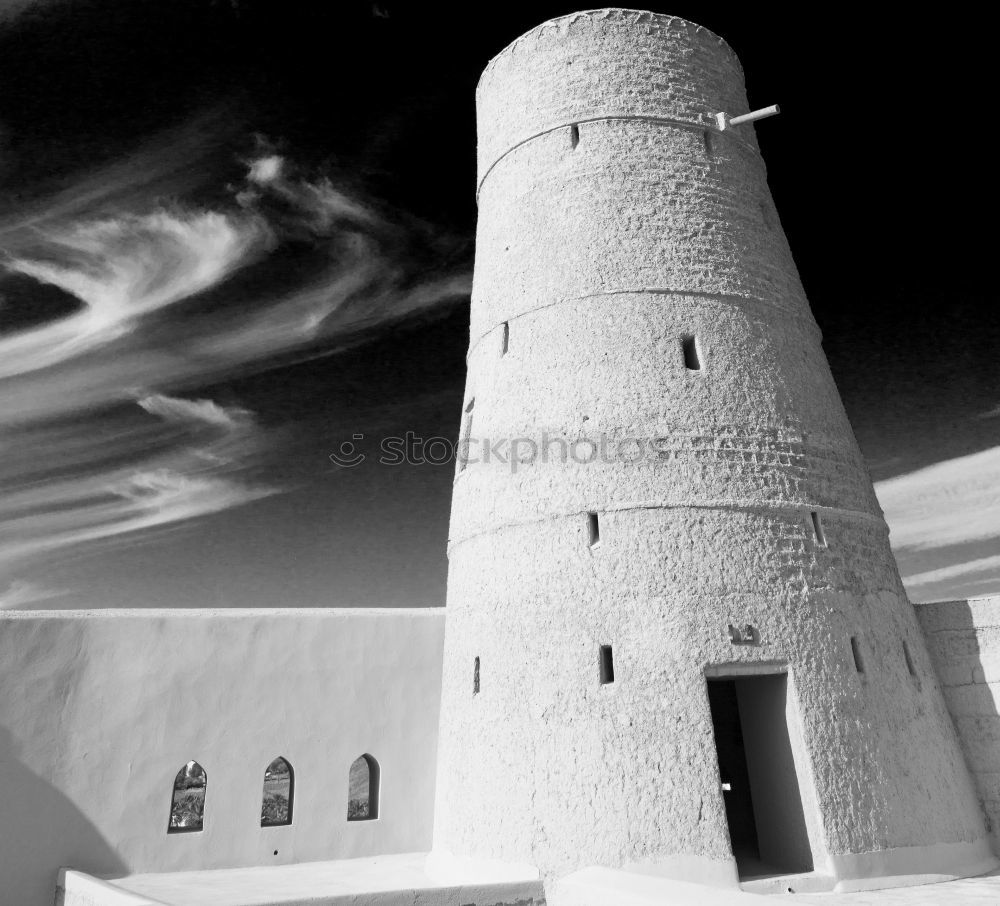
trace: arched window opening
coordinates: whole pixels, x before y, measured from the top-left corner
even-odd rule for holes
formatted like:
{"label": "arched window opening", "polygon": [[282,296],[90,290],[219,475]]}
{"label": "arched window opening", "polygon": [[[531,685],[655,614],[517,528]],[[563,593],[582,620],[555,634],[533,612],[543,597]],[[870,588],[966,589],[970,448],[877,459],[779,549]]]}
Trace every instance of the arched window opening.
{"label": "arched window opening", "polygon": [[207,787],[207,774],[200,764],[195,761],[189,761],[176,775],[173,785],[168,833],[196,832],[203,830],[205,798]]}
{"label": "arched window opening", "polygon": [[261,827],[289,825],[292,821],[294,786],[294,772],[289,762],[281,756],[269,763],[264,775],[261,817]]}
{"label": "arched window opening", "polygon": [[363,754],[352,763],[349,774],[348,821],[377,819],[379,815],[379,780],[380,770],[377,762],[370,754]]}

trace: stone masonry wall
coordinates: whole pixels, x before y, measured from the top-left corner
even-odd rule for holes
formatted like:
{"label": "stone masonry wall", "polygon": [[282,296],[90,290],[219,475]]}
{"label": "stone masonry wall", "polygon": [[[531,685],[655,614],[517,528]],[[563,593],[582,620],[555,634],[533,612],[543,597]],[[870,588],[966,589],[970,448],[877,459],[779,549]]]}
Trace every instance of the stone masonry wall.
{"label": "stone masonry wall", "polygon": [[968,765],[976,784],[982,806],[992,833],[994,851],[1000,854],[1000,595],[969,600],[919,604],[916,609],[946,702],[957,730]]}

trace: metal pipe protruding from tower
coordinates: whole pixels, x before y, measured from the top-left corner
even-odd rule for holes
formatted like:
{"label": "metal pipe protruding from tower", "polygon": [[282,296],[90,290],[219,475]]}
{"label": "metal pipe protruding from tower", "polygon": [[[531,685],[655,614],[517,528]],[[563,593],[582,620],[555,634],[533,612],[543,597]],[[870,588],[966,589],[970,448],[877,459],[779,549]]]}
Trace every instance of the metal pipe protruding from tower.
{"label": "metal pipe protruding from tower", "polygon": [[781,112],[779,106],[776,104],[734,117],[729,117],[727,113],[721,112],[716,114],[719,131],[725,131],[728,127],[736,126],[766,118],[776,115]]}

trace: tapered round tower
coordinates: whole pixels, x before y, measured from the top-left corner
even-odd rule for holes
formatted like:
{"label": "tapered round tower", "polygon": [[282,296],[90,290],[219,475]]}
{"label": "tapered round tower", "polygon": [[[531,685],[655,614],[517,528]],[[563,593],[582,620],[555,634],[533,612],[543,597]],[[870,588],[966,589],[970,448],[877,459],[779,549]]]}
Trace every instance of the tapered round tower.
{"label": "tapered round tower", "polygon": [[584,865],[628,866],[686,877],[736,880],[741,875],[811,873],[817,886],[876,876],[973,872],[989,859],[983,820],[916,622],[901,586],[871,482],[844,412],[771,197],[752,125],[720,122],[748,111],[740,63],[727,45],[707,30],[671,16],[603,9],[549,21],[516,40],[489,64],[479,86],[479,218],[463,433],[468,460],[457,469],[452,514],[435,847],[459,855],[531,862],[551,877]]}

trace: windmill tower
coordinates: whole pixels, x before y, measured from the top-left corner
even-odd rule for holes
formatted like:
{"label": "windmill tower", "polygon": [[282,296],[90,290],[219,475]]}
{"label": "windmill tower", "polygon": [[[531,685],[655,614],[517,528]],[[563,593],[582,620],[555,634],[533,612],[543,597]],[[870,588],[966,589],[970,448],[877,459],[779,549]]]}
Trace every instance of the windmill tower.
{"label": "windmill tower", "polygon": [[668,16],[614,9],[580,13],[542,24],[512,43],[489,64],[479,84],[479,218],[463,433],[469,457],[457,469],[452,513],[435,847],[461,855],[534,863],[548,878],[590,863],[727,882],[757,874],[810,874],[824,884],[864,885],[881,876],[981,871],[990,859],[984,825],[917,623],[900,583],[881,512],[821,347],[821,341],[775,210],[752,125],[732,122],[748,110],[740,63],[725,42],[701,27]]}

